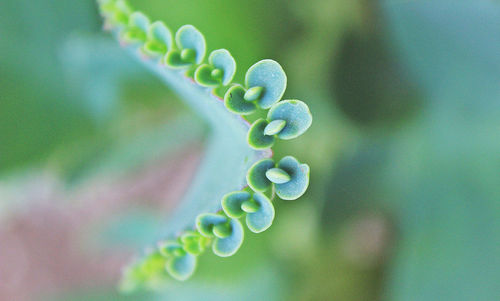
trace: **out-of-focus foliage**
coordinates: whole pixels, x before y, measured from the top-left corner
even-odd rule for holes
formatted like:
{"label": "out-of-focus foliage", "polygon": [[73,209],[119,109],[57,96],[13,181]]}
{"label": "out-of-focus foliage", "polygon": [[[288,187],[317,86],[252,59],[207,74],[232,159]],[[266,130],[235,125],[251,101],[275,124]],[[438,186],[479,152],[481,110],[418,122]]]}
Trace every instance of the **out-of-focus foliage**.
{"label": "out-of-focus foliage", "polygon": [[66,83],[63,64],[58,55],[69,34],[74,31],[96,29],[95,15],[92,4],[85,2],[70,5],[62,0],[51,3],[52,9],[48,9],[49,1],[2,1],[2,8],[0,12],[0,34],[2,38],[0,50],[1,77],[0,86],[1,95],[0,108],[0,154],[0,168],[4,170],[25,163],[46,158],[51,150],[63,141],[67,142],[82,136],[95,133],[89,106],[85,104],[81,94],[73,91]]}
{"label": "out-of-focus foliage", "polygon": [[401,4],[392,4],[389,0],[383,7],[401,51],[400,55],[415,74],[427,97],[427,104],[419,119],[394,140],[392,163],[387,171],[389,184],[400,187],[391,202],[396,203],[401,199],[407,200],[398,206],[402,239],[391,277],[389,295],[396,300],[408,299],[425,300],[437,298],[443,300],[494,300],[500,298],[498,287],[500,272],[500,239],[497,234],[500,229],[500,134],[500,84],[500,5],[491,1],[448,1]]}

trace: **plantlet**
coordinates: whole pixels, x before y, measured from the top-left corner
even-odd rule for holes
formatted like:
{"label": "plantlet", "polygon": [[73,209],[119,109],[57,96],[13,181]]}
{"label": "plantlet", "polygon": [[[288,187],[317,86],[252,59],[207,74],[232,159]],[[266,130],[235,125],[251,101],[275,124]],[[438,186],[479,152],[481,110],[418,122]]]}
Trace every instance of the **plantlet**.
{"label": "plantlet", "polygon": [[[125,269],[122,287],[127,290],[142,286],[154,285],[169,275],[178,280],[187,280],[195,272],[197,257],[210,247],[217,256],[225,257],[233,255],[240,247],[244,238],[244,228],[239,219],[243,218],[249,230],[256,233],[264,231],[271,226],[276,213],[272,203],[275,194],[285,200],[295,200],[306,192],[309,181],[309,165],[300,163],[293,156],[287,156],[275,163],[270,149],[278,139],[293,139],[304,133],[312,124],[312,117],[306,104],[298,100],[281,100],[286,88],[286,76],[281,66],[273,60],[264,60],[255,64],[247,71],[244,85],[232,83],[237,64],[229,51],[222,49],[213,51],[205,62],[206,46],[204,37],[193,25],[185,25],[178,29],[174,36],[166,25],[160,21],[152,22],[143,13],[134,11],[124,0],[99,0],[98,5],[104,20],[104,28],[112,32],[122,45],[146,66],[156,73],[190,105],[192,109],[206,120],[212,128],[204,159],[193,184],[157,246],[152,248]],[[257,119],[253,124],[240,115],[254,114],[259,109],[268,109],[267,119]]]}

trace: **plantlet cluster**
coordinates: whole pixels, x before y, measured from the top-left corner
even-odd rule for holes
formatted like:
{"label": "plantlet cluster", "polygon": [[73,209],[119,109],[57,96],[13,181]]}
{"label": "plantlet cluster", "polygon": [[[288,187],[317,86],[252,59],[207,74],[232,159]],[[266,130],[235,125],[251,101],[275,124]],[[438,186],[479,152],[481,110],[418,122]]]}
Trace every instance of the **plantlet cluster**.
{"label": "plantlet cluster", "polygon": [[[232,83],[236,70],[236,63],[229,51],[222,49],[213,51],[205,62],[206,46],[204,35],[191,25],[185,25],[178,29],[174,37],[168,27],[161,21],[151,22],[147,16],[134,10],[123,0],[99,0],[98,4],[105,23],[105,28],[113,32],[122,44],[155,69],[183,97],[197,108],[203,106],[202,101],[223,102],[226,114],[237,114],[245,126],[247,145],[263,157],[278,139],[288,140],[298,137],[310,127],[312,119],[308,106],[300,100],[282,100],[286,87],[287,79],[282,67],[274,60],[263,60],[255,64],[247,71],[244,84]],[[269,229],[276,215],[272,201],[275,194],[283,200],[295,200],[305,193],[309,183],[309,165],[301,163],[293,156],[287,156],[276,162],[271,158],[257,159],[241,176],[247,185],[243,185],[240,191],[227,191],[218,204],[218,211],[199,214],[196,219],[194,230],[185,230],[176,236],[161,242],[125,269],[123,285],[125,289],[133,289],[139,286],[153,284],[158,280],[164,279],[166,273],[178,280],[187,280],[195,272],[197,257],[210,247],[217,256],[225,257],[233,255],[241,246],[244,236],[244,228],[240,220],[244,218],[247,228],[256,234]],[[252,114],[259,109],[268,109],[267,117],[259,119],[250,125],[241,115]],[[202,92],[206,97],[201,100],[191,95]],[[202,114],[212,115],[206,111]]]}

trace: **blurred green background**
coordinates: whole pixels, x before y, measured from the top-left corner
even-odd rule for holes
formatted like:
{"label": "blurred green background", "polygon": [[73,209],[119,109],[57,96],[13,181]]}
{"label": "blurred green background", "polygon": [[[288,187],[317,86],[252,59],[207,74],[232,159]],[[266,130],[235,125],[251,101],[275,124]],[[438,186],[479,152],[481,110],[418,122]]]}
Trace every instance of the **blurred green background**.
{"label": "blurred green background", "polygon": [[115,291],[122,266],[151,239],[190,183],[201,156],[207,131],[204,124],[167,88],[131,58],[102,29],[96,6],[92,1],[38,0],[0,0],[0,300],[304,300],[500,300],[500,2],[491,0],[436,0],[432,1],[374,0],[188,0],[182,1],[134,0],[130,3],[153,18],[163,20],[173,29],[190,22],[206,35],[209,49],[228,48],[238,62],[238,82],[253,63],[266,57],[279,61],[289,76],[286,97],[305,100],[314,115],[314,125],[304,137],[277,145],[277,156],[292,154],[312,167],[310,190],[296,202],[277,202],[277,218],[270,230],[258,236],[248,233],[240,252],[226,260],[210,254],[202,255],[196,276],[184,283],[172,283],[167,289],[122,296]]}

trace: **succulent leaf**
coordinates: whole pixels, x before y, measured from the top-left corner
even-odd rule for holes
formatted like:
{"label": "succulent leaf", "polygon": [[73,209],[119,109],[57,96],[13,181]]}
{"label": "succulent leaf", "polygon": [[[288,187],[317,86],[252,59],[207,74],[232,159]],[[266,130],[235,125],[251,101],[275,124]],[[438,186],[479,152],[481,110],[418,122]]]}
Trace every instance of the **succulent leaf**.
{"label": "succulent leaf", "polygon": [[310,169],[307,164],[300,164],[298,160],[291,156],[287,156],[281,159],[277,165],[278,168],[283,170],[290,175],[290,179],[288,182],[280,184],[275,184],[277,194],[281,199],[286,200],[294,200],[298,198],[304,194],[309,184],[309,175]]}
{"label": "succulent leaf", "polygon": [[224,238],[215,238],[212,247],[213,252],[217,255],[221,257],[227,257],[233,255],[240,247],[243,241],[244,237],[243,227],[240,222],[236,219],[231,219],[229,224],[231,232],[230,235]]}
{"label": "succulent leaf", "polygon": [[194,273],[196,266],[197,260],[196,256],[186,252],[186,253],[181,256],[175,257],[168,259],[165,267],[167,272],[174,278],[180,281],[186,280]]}
{"label": "succulent leaf", "polygon": [[184,251],[185,251],[193,255],[198,255],[200,254],[204,251],[205,247],[206,239],[197,232],[192,231],[188,231],[180,237],[180,241],[183,246]]}
{"label": "succulent leaf", "polygon": [[312,116],[307,105],[303,102],[298,100],[284,100],[272,106],[268,113],[267,119],[272,122],[277,121],[285,121],[285,125],[276,135],[281,139],[287,140],[295,138],[303,134],[312,124]]}
{"label": "succulent leaf", "polygon": [[256,193],[252,194],[245,191],[237,191],[225,195],[222,201],[222,205],[225,213],[232,218],[238,218],[243,217],[246,213],[246,224],[251,231],[255,233],[259,233],[264,231],[271,226],[275,214],[274,207],[269,199],[264,195],[260,193]]}
{"label": "succulent leaf", "polygon": [[203,235],[207,237],[211,237],[214,236],[213,231],[214,226],[227,222],[227,217],[218,214],[206,213],[204,214],[198,215],[196,223],[198,231]]}
{"label": "succulent leaf", "polygon": [[245,191],[238,191],[236,192],[232,192],[225,195],[222,200],[221,204],[224,211],[229,217],[234,218],[238,218],[242,217],[245,213],[242,209],[242,204],[247,201],[252,197],[250,193]]}
{"label": "succulent leaf", "polygon": [[168,66],[172,68],[186,68],[192,65],[194,63],[192,62],[187,62],[182,59],[181,55],[181,51],[177,50],[169,50],[166,55],[164,59],[164,63]]}
{"label": "succulent leaf", "polygon": [[213,76],[212,73],[215,69],[214,67],[208,64],[202,64],[196,69],[194,78],[197,83],[203,86],[210,87],[214,87],[220,85],[221,81],[221,79]]}
{"label": "succulent leaf", "polygon": [[136,11],[131,14],[129,18],[129,27],[136,28],[137,28],[146,33],[148,30],[150,25],[150,21],[148,17],[144,14],[142,12]]}
{"label": "succulent leaf", "polygon": [[147,38],[147,33],[149,28],[150,22],[148,18],[143,13],[139,12],[135,12],[130,15],[128,22],[128,27],[124,32],[122,37],[125,42],[132,43],[144,43]]}
{"label": "succulent leaf", "polygon": [[287,79],[286,75],[281,66],[277,62],[267,59],[258,62],[249,68],[246,74],[245,83],[248,89],[259,87],[263,88],[256,101],[259,107],[266,109],[270,108],[270,107],[281,99],[286,89]]}
{"label": "succulent leaf", "polygon": [[230,236],[232,230],[230,225],[228,224],[230,223],[222,223],[215,225],[213,228],[213,234],[218,238],[226,238]]}
{"label": "succulent leaf", "polygon": [[235,60],[228,50],[224,49],[219,49],[212,52],[209,57],[209,61],[211,65],[220,70],[222,70],[222,85],[226,86],[232,81],[236,72],[236,62]]}
{"label": "succulent leaf", "polygon": [[247,183],[254,191],[263,192],[270,188],[274,183],[277,195],[282,199],[287,200],[293,200],[298,198],[305,193],[309,183],[309,166],[306,164],[300,164],[298,160],[291,156],[283,157],[276,166],[272,159],[264,159],[255,163],[249,170],[247,174]]}
{"label": "succulent leaf", "polygon": [[241,85],[233,85],[226,93],[224,99],[226,108],[230,111],[236,114],[246,115],[254,112],[258,109],[255,103],[247,101],[244,98],[246,91]]}
{"label": "succulent leaf", "polygon": [[248,144],[255,149],[264,149],[269,148],[273,146],[276,140],[274,136],[265,134],[266,127],[270,124],[266,120],[261,118],[255,121],[252,125],[248,132],[247,137]]}
{"label": "succulent leaf", "polygon": [[260,192],[264,192],[272,186],[272,182],[266,177],[266,172],[271,168],[275,167],[275,162],[271,159],[264,159],[255,163],[249,170],[247,174],[247,184],[255,191]]}
{"label": "succulent leaf", "polygon": [[212,249],[215,254],[222,257],[227,257],[233,255],[238,250],[242,243],[244,238],[243,229],[240,222],[236,219],[231,219],[221,215],[215,214],[202,214],[197,219],[197,228],[202,235],[209,237],[215,237],[212,245]]}
{"label": "succulent leaf", "polygon": [[213,87],[221,85],[225,86],[229,84],[232,80],[234,76],[236,69],[236,63],[234,59],[230,53],[225,49],[219,49],[212,52],[209,57],[209,64],[204,64],[198,67],[195,73],[195,79],[200,85],[209,87]]}
{"label": "succulent leaf", "polygon": [[271,136],[271,135],[275,135],[281,132],[281,131],[286,125],[286,121],[284,120],[276,119],[278,120],[273,120],[267,124],[267,125],[264,130],[264,135]]}
{"label": "succulent leaf", "polygon": [[176,251],[182,249],[182,246],[177,241],[173,241],[169,240],[169,241],[160,242],[158,245],[158,249],[160,254],[165,257],[170,257],[174,255]]}
{"label": "succulent leaf", "polygon": [[260,86],[256,86],[256,87],[249,88],[246,92],[244,96],[245,100],[250,101],[254,101],[260,98],[261,95],[264,90],[264,88]]}
{"label": "succulent leaf", "polygon": [[99,8],[99,10],[102,16],[108,17],[113,14],[116,9],[116,5],[115,1],[111,0],[98,0]]}
{"label": "succulent leaf", "polygon": [[172,35],[170,29],[161,21],[157,21],[149,26],[147,37],[147,41],[144,46],[144,50],[147,54],[152,55],[162,56],[166,54],[168,50],[172,49]]}
{"label": "succulent leaf", "polygon": [[140,265],[142,273],[151,276],[155,274],[159,274],[163,272],[164,270],[167,259],[158,252],[154,250],[154,252],[149,253],[142,261]]}
{"label": "succulent leaf", "polygon": [[291,179],[291,177],[287,172],[280,168],[272,168],[266,171],[266,177],[272,182],[276,184],[283,184],[289,182]]}
{"label": "succulent leaf", "polygon": [[121,27],[126,26],[127,26],[129,22],[129,18],[133,11],[126,1],[124,0],[117,0],[114,4],[111,14],[110,21],[114,24]]}
{"label": "succulent leaf", "polygon": [[250,199],[241,204],[241,208],[244,212],[249,213],[253,213],[257,212],[260,208],[260,204],[255,201],[256,200]]}
{"label": "succulent leaf", "polygon": [[259,206],[258,210],[252,213],[248,213],[246,219],[246,223],[248,227],[252,232],[257,233],[263,232],[271,226],[275,216],[275,210],[273,204],[264,194],[258,193],[253,194],[253,199]]}
{"label": "succulent leaf", "polygon": [[202,62],[205,56],[206,50],[206,44],[205,39],[202,33],[192,25],[184,25],[177,31],[176,36],[176,43],[180,51],[188,49],[196,52],[192,62],[198,64]]}

